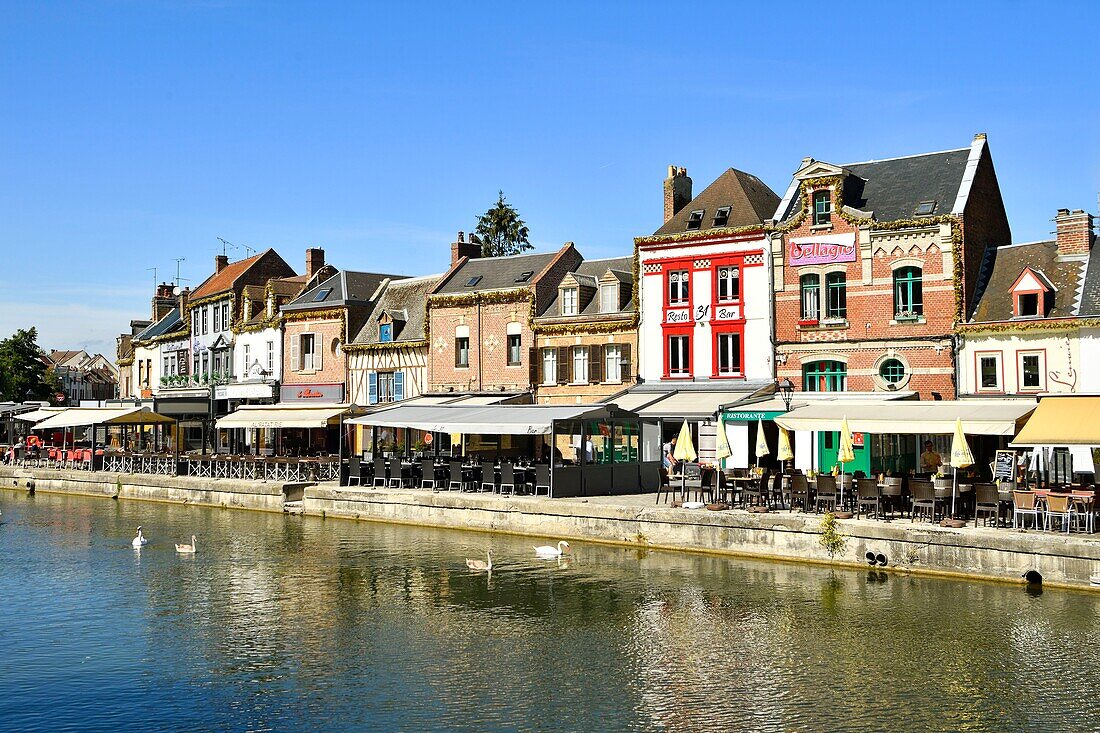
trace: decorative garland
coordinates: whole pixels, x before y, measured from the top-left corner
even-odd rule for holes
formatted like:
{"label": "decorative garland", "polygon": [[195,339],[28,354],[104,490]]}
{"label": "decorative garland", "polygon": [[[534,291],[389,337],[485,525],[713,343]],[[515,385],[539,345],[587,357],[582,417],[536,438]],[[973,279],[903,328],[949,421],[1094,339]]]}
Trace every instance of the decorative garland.
{"label": "decorative garland", "polygon": [[432,295],[428,297],[427,303],[434,307],[464,307],[479,304],[504,304],[520,302],[532,297],[532,291],[527,288],[456,294],[442,294]]}
{"label": "decorative garland", "polygon": [[135,360],[133,356],[123,359],[116,360],[116,366],[121,367],[125,367],[132,366]]}
{"label": "decorative garland", "polygon": [[346,353],[357,352],[366,352],[375,353],[393,351],[399,351],[403,349],[414,349],[427,347],[429,343],[427,340],[419,340],[415,341],[401,342],[369,343],[365,344],[349,343],[342,348]]}
{"label": "decorative garland", "polygon": [[595,323],[589,322],[569,324],[536,324],[533,329],[535,334],[539,336],[561,336],[566,335],[571,336],[593,334],[606,334],[627,332],[636,327],[636,319],[629,319],[610,322]]}
{"label": "decorative garland", "polygon": [[1100,328],[1100,318],[1073,318],[1071,319],[1045,320],[1010,322],[982,323],[972,323],[960,324],[956,329],[956,333],[971,335],[985,333],[1006,333],[1024,331],[1067,331],[1082,328]]}
{"label": "decorative garland", "polygon": [[644,244],[675,243],[692,241],[697,239],[730,236],[738,236],[743,234],[762,233],[766,230],[765,224],[755,224],[736,227],[713,228],[687,231],[680,233],[635,237],[634,241],[635,245]]}

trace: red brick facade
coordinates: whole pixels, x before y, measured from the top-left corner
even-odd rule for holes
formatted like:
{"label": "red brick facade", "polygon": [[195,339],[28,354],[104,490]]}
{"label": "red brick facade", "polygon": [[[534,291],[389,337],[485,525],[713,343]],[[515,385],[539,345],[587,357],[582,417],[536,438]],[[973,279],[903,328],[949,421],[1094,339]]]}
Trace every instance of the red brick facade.
{"label": "red brick facade", "polygon": [[[525,391],[531,388],[531,348],[534,342],[530,325],[531,289],[522,289],[523,299],[508,303],[476,303],[454,306],[436,306],[429,300],[430,348],[428,360],[429,392],[497,391]],[[509,364],[509,335],[520,337],[519,360],[517,364]],[[468,339],[468,356],[465,366],[459,366],[456,351],[458,338]]]}
{"label": "red brick facade", "polygon": [[[282,382],[283,386],[346,385],[346,357],[341,346],[344,342],[343,323],[340,319],[327,318],[314,320],[289,320],[284,323],[284,334]],[[312,361],[305,358],[302,349],[302,337],[306,334],[313,334],[315,357]],[[320,365],[317,364],[316,354],[320,355]],[[295,319],[300,317],[295,313]]]}

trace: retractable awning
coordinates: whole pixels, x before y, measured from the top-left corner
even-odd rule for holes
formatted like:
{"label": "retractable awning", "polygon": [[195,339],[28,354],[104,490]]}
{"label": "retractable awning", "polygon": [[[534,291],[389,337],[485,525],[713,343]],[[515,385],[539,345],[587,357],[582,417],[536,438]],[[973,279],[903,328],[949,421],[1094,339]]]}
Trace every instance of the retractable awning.
{"label": "retractable awning", "polygon": [[718,389],[678,388],[671,386],[666,389],[654,389],[648,386],[632,389],[601,401],[636,411],[638,415],[649,418],[701,420],[713,417],[720,406],[740,401],[771,387],[770,383],[762,387],[759,383],[746,383],[739,388]]}
{"label": "retractable awning", "polygon": [[175,419],[151,411],[146,408],[129,407],[115,408],[68,408],[35,424],[33,430],[100,425],[141,425],[174,423]]}
{"label": "retractable awning", "polygon": [[493,435],[497,434],[520,435],[551,434],[554,422],[572,420],[629,419],[638,417],[633,413],[616,409],[609,405],[552,406],[544,405],[504,405],[483,406],[449,405],[423,406],[400,406],[347,420],[346,423],[398,428],[402,427],[431,432]]}
{"label": "retractable awning", "polygon": [[876,434],[950,434],[954,432],[956,419],[961,419],[964,433],[974,435],[1014,436],[1036,406],[1034,402],[977,400],[939,401],[882,400],[845,403],[833,402],[803,406],[775,419],[777,424],[788,430],[819,431],[838,431],[845,416],[852,431]]}
{"label": "retractable awning", "polygon": [[216,424],[217,429],[241,428],[246,429],[275,428],[325,428],[333,420],[350,408],[346,405],[332,404],[322,406],[318,405],[309,405],[299,406],[295,404],[280,403],[272,405],[247,405],[239,407],[236,411],[219,419]]}
{"label": "retractable awning", "polygon": [[1011,445],[1017,447],[1091,445],[1100,445],[1100,422],[1096,419],[1100,411],[1100,396],[1059,396],[1055,397],[1043,397]]}
{"label": "retractable awning", "polygon": [[56,415],[64,411],[69,408],[57,407],[59,408],[41,408],[26,412],[20,413],[13,415],[13,419],[34,423],[39,422]]}

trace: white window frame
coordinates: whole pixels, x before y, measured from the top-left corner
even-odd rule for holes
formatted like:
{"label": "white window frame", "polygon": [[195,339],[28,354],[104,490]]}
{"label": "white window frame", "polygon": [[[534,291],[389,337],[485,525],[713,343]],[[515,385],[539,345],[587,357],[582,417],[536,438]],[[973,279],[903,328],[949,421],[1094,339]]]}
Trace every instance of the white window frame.
{"label": "white window frame", "polygon": [[[1045,352],[1042,350],[1024,350],[1017,353],[1017,362],[1019,379],[1018,392],[1040,392],[1045,391]],[[1024,358],[1034,356],[1038,361],[1038,372],[1039,383],[1034,386],[1029,386],[1025,384]]]}
{"label": "white window frame", "polygon": [[586,346],[574,346],[572,349],[572,384],[588,384],[590,372],[589,365],[589,348]]}
{"label": "white window frame", "polygon": [[[1002,363],[1002,353],[999,351],[984,351],[975,353],[976,366],[975,383],[976,391],[981,392],[1003,392],[1004,386]],[[983,360],[990,359],[994,360],[996,368],[995,373],[997,382],[995,386],[985,386],[983,383]]]}
{"label": "white window frame", "polygon": [[268,376],[273,376],[274,372],[274,345],[275,343],[272,339],[267,342],[267,366],[266,371],[270,372]]}
{"label": "white window frame", "polygon": [[[316,370],[316,357],[318,346],[318,340],[316,334],[310,333],[304,333],[299,335],[299,347],[300,371],[304,371],[308,372]],[[309,347],[307,351],[307,342]]]}
{"label": "white window frame", "polygon": [[541,354],[543,374],[541,383],[545,386],[553,386],[557,384],[557,353],[558,349],[555,347],[544,347]]}
{"label": "white window frame", "polygon": [[391,403],[395,401],[395,372],[391,371],[385,372],[376,372],[377,396],[377,403]]}
{"label": "white window frame", "polygon": [[578,301],[579,295],[577,287],[567,287],[561,289],[561,315],[566,316],[578,315]]}
{"label": "white window frame", "polygon": [[619,312],[619,296],[620,294],[619,285],[616,281],[615,283],[600,283],[600,313],[606,314]]}
{"label": "white window frame", "polygon": [[622,383],[622,347],[618,344],[606,344],[604,347],[604,381],[610,383]]}

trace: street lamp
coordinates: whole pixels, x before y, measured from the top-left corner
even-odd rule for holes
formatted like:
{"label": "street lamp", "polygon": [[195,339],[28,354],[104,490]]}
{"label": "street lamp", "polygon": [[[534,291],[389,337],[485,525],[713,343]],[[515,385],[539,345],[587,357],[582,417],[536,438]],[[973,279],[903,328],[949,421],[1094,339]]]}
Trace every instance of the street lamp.
{"label": "street lamp", "polygon": [[794,386],[792,381],[788,378],[776,379],[776,387],[784,403],[786,411],[790,412],[793,396]]}

